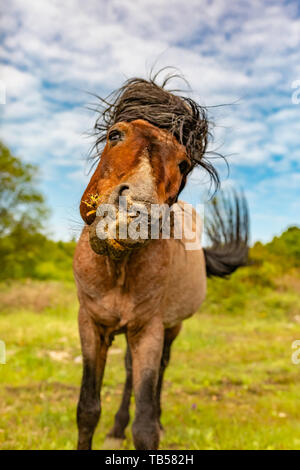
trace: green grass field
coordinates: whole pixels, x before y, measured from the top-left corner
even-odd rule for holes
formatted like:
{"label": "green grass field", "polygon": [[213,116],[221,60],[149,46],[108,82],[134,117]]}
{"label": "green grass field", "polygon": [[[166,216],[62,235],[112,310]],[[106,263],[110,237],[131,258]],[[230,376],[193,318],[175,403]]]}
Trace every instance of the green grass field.
{"label": "green grass field", "polygon": [[[230,280],[213,280],[209,282],[208,297],[201,309],[195,316],[185,322],[183,331],[174,344],[171,362],[167,370],[164,384],[162,421],[165,429],[160,448],[165,449],[300,449],[300,409],[299,404],[300,366],[291,362],[292,342],[300,338],[300,288],[299,271],[277,274],[267,265],[244,268],[234,274]],[[76,444],[75,414],[81,376],[81,357],[77,326],[77,302],[74,284],[60,281],[28,281],[1,284],[0,338],[7,344],[7,363],[0,366],[0,449],[73,449]],[[102,392],[102,417],[95,434],[94,449],[105,449],[112,445],[105,438],[119,404],[125,374],[123,364],[125,342],[122,336],[116,338],[110,350]],[[129,427],[122,449],[134,448]],[[131,416],[134,412],[133,398]]]}

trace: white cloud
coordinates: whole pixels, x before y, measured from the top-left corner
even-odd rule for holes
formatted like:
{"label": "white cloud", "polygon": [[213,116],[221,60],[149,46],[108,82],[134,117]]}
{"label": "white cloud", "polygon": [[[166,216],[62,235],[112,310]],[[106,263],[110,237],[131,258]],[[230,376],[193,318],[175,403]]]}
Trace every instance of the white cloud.
{"label": "white cloud", "polygon": [[39,81],[36,77],[29,73],[18,69],[12,66],[8,65],[1,65],[1,80],[5,81],[8,98],[12,98],[22,100],[26,94],[31,93],[35,93],[39,87]]}

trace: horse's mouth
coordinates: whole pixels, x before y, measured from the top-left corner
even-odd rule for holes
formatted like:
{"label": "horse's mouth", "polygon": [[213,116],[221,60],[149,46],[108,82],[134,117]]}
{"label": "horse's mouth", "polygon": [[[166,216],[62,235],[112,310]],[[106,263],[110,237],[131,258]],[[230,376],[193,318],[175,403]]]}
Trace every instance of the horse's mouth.
{"label": "horse's mouth", "polygon": [[143,230],[135,236],[130,236],[130,231],[128,228],[134,219],[129,216],[126,220],[121,221],[111,219],[110,223],[106,224],[103,218],[97,216],[93,222],[89,227],[89,235],[90,245],[94,252],[98,254],[107,255],[114,259],[120,259],[129,252],[142,246],[148,241],[148,225],[146,232]]}

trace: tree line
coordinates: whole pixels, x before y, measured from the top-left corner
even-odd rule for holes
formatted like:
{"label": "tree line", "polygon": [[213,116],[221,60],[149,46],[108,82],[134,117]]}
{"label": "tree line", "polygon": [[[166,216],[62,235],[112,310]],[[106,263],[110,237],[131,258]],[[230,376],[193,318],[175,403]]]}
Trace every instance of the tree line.
{"label": "tree line", "polygon": [[67,279],[72,277],[71,264],[76,241],[64,242],[56,242],[47,237],[44,231],[49,212],[44,197],[38,188],[38,166],[23,162],[18,158],[12,155],[11,151],[2,143],[0,143],[0,258],[1,262],[0,279],[16,279],[25,278],[50,279]]}

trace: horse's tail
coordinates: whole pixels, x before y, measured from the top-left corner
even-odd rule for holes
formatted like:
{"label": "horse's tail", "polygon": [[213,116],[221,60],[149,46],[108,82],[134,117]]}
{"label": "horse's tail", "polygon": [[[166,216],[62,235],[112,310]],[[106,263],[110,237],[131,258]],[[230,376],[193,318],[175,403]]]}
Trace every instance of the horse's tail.
{"label": "horse's tail", "polygon": [[249,224],[249,217],[247,203],[243,194],[238,196],[235,192],[230,193],[221,193],[211,201],[205,215],[205,224],[206,232],[210,245],[204,249],[207,277],[214,276],[225,277],[233,272],[238,268],[247,264],[248,258]]}

